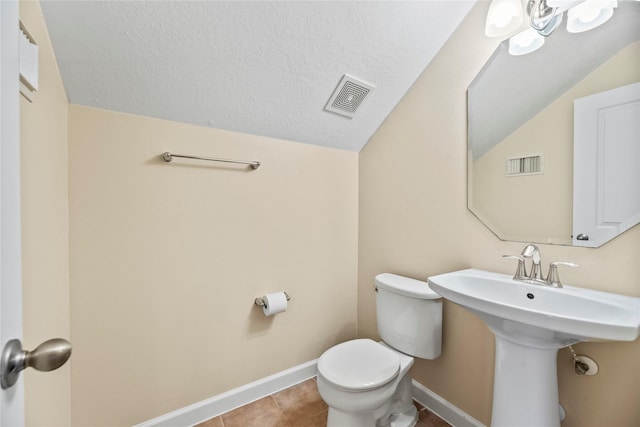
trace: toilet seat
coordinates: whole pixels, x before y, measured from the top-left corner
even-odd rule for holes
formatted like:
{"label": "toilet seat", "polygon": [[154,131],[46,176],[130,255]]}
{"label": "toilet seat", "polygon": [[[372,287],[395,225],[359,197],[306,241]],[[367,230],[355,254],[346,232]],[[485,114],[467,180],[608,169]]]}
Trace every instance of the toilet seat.
{"label": "toilet seat", "polygon": [[396,378],[400,370],[400,358],[397,353],[369,339],[358,339],[336,345],[323,354],[318,361],[318,373],[329,383],[335,387],[344,390],[358,392],[373,390],[384,386]]}

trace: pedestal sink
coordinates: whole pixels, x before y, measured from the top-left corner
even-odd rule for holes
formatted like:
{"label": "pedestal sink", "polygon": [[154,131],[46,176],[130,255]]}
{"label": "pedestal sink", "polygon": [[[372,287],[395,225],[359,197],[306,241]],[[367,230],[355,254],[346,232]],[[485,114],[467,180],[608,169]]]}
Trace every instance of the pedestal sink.
{"label": "pedestal sink", "polygon": [[445,298],[477,314],[487,325],[496,337],[496,351],[492,421],[492,427],[556,427],[560,425],[556,362],[558,349],[583,341],[603,340],[634,341],[640,334],[640,298],[568,286],[555,288],[513,280],[510,276],[476,269],[468,269],[430,277],[428,281],[431,288]]}

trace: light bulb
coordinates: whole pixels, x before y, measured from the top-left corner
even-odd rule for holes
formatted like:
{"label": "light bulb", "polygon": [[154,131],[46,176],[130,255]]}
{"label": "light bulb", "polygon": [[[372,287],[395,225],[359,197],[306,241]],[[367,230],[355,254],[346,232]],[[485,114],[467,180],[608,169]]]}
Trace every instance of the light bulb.
{"label": "light bulb", "polygon": [[545,38],[532,28],[530,28],[513,36],[509,40],[509,53],[515,56],[528,54],[542,47]]}
{"label": "light bulb", "polygon": [[611,18],[613,14],[613,8],[617,7],[617,0],[587,0],[568,10],[567,31],[571,33],[578,33],[590,30],[603,24]]}
{"label": "light bulb", "polygon": [[512,5],[509,3],[499,3],[496,8],[493,22],[496,27],[502,29],[508,26],[510,22],[514,19],[515,14]]}
{"label": "light bulb", "polygon": [[485,34],[490,37],[498,37],[505,36],[518,28],[523,23],[523,7],[520,0],[493,0],[489,8],[485,28]]}

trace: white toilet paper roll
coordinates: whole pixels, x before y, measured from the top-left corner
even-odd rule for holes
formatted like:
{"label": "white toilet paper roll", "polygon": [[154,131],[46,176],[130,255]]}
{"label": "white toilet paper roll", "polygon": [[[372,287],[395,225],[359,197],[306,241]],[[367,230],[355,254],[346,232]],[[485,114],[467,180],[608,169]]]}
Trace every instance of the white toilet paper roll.
{"label": "white toilet paper roll", "polygon": [[266,316],[271,316],[278,313],[286,311],[287,307],[287,299],[284,291],[279,291],[281,292],[276,292],[267,294],[261,297],[264,303],[263,311]]}

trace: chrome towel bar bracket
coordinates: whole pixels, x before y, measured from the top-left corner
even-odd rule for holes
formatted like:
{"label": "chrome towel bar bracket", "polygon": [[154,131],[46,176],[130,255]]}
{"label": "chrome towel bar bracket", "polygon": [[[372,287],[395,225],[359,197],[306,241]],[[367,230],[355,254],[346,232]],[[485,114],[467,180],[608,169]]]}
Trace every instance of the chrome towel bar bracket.
{"label": "chrome towel bar bracket", "polygon": [[253,170],[258,169],[262,162],[256,161],[250,161],[236,160],[216,158],[212,158],[196,156],[185,155],[179,154],[175,154],[168,152],[164,152],[161,156],[164,161],[168,163],[172,161],[174,157],[199,160],[219,162],[250,165]]}

